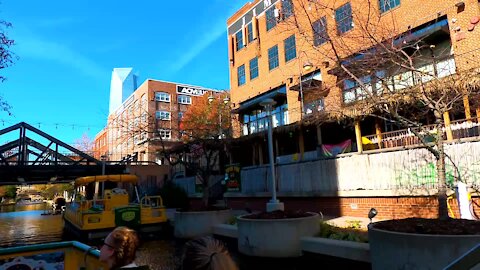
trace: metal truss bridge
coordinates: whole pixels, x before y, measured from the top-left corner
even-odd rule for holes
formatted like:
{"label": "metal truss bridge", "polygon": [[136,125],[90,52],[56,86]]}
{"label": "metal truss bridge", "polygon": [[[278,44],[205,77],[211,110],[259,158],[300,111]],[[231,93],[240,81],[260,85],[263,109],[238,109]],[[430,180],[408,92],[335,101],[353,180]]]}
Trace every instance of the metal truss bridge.
{"label": "metal truss bridge", "polygon": [[117,161],[105,161],[99,160],[59,140],[24,122],[21,122],[7,128],[0,130],[0,147],[0,185],[21,184],[63,183],[72,181],[78,177],[91,175],[110,174],[120,174],[125,173],[126,167],[125,163]]}

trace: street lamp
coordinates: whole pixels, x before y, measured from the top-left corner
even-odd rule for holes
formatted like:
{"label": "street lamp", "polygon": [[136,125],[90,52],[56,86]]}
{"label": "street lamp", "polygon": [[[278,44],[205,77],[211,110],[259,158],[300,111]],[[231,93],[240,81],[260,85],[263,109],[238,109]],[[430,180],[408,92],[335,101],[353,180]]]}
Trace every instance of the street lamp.
{"label": "street lamp", "polygon": [[215,98],[214,97],[211,93],[208,98],[208,102],[211,103],[212,103]]}
{"label": "street lamp", "polygon": [[[224,107],[220,108],[223,110],[219,110],[220,127],[220,136],[223,137],[222,119],[222,114],[225,108]],[[227,106],[227,105],[230,101],[229,97],[227,95],[223,100],[223,106]]]}
{"label": "street lamp", "polygon": [[[299,76],[299,88],[301,105],[301,111],[300,109],[301,115],[301,119],[303,118],[304,112],[304,106],[303,89],[302,72],[302,68],[300,65],[300,60],[298,61],[299,65],[299,71],[300,75]],[[310,61],[306,61],[303,65],[303,70],[308,71],[313,67],[312,63]]]}
{"label": "street lamp", "polygon": [[274,163],[273,146],[272,125],[273,127],[272,117],[271,113],[273,109],[273,106],[277,103],[273,99],[267,98],[260,102],[260,105],[265,108],[267,113],[268,125],[268,142],[269,158],[271,174],[271,182],[272,198],[267,204],[266,208],[268,213],[277,210],[284,210],[284,204],[279,201],[276,196],[276,180]]}

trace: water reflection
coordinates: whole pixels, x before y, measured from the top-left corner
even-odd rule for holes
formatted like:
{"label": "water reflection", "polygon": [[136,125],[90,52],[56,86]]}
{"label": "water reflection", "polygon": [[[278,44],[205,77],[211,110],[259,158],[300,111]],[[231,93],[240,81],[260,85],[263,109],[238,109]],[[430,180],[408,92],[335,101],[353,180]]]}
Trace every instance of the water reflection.
{"label": "water reflection", "polygon": [[63,222],[60,215],[42,215],[45,210],[46,204],[37,204],[33,205],[12,205],[0,207],[0,247],[18,246],[21,245],[42,243],[56,241],[60,241],[61,239],[63,227]]}
{"label": "water reflection", "polygon": [[41,203],[39,204],[17,205],[1,205],[0,208],[0,213],[11,212],[21,212],[26,211],[41,210],[45,210],[49,209],[49,204],[45,203]]}

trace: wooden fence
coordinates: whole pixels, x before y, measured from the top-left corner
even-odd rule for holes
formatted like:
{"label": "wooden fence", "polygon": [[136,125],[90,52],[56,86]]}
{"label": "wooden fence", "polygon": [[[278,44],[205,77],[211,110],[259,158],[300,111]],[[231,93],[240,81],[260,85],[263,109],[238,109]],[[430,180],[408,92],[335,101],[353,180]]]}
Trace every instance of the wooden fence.
{"label": "wooden fence", "polygon": [[[432,154],[422,147],[413,149],[374,153],[354,154],[330,159],[284,164],[276,166],[277,191],[282,192],[302,193],[319,192],[329,192],[355,190],[384,190],[407,189],[431,189],[437,187],[436,178],[435,160]],[[451,163],[447,158],[447,182],[452,185],[458,178],[472,185],[480,185],[480,142],[465,142],[445,145],[447,153],[459,169],[460,173],[458,174]],[[268,166],[242,168],[241,181],[242,193],[269,192],[271,188],[269,171]]]}

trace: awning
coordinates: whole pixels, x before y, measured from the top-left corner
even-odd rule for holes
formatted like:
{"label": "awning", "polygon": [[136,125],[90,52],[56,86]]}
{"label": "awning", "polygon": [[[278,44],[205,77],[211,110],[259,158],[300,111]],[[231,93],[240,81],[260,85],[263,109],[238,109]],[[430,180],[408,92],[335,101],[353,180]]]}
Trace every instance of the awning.
{"label": "awning", "polygon": [[410,43],[410,42],[419,40],[428,36],[438,31],[442,31],[448,33],[449,33],[448,19],[443,19],[436,22],[432,23],[428,25],[423,25],[406,32],[399,37],[394,40],[392,44],[397,45],[401,43]]}
{"label": "awning", "polygon": [[267,98],[275,99],[274,100],[278,103],[276,104],[282,103],[287,100],[286,99],[286,86],[284,85],[269,91],[250,99],[240,103],[239,107],[231,111],[234,113],[248,112],[253,110],[260,109],[261,109],[260,102]]}
{"label": "awning", "polygon": [[[322,85],[322,75],[320,71],[321,70],[317,70],[313,72],[304,76],[302,76],[302,91],[306,91],[320,88]],[[290,90],[299,91],[300,89],[300,84],[298,83],[289,88]]]}

